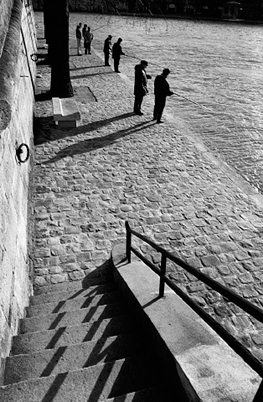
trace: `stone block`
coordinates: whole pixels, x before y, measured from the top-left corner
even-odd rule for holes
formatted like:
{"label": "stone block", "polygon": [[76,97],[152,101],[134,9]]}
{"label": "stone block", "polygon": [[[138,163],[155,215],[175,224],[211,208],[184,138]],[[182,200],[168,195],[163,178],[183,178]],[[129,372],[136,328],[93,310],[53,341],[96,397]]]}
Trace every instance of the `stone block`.
{"label": "stone block", "polygon": [[72,128],[77,127],[80,120],[81,119],[80,112],[79,112],[75,101],[74,98],[62,98],[54,97],[52,99],[53,113],[53,117],[56,125],[61,128],[65,127],[66,129],[67,127]]}

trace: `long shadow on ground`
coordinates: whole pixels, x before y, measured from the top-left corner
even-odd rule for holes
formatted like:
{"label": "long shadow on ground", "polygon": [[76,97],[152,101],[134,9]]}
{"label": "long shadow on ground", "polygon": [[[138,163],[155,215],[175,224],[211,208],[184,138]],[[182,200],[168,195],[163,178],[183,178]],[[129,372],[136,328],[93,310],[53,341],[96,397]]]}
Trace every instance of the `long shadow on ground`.
{"label": "long shadow on ground", "polygon": [[107,72],[100,72],[88,74],[77,75],[75,76],[71,76],[71,80],[82,79],[82,78],[86,78],[94,76],[110,74],[116,74],[116,73],[112,71],[107,71],[109,72],[105,71]]}
{"label": "long shadow on ground", "polygon": [[81,141],[75,144],[65,148],[57,153],[57,155],[50,159],[41,163],[45,164],[49,164],[54,163],[66,157],[84,153],[90,152],[100,148],[106,147],[111,145],[120,139],[124,137],[135,133],[149,127],[149,123],[155,124],[156,123],[151,121],[147,121],[138,124],[127,129],[120,130],[105,136],[84,140],[86,141]]}
{"label": "long shadow on ground", "polygon": [[87,66],[78,67],[70,68],[70,71],[84,70],[94,68],[104,67],[104,65],[103,64],[99,65],[93,66],[95,65]]}
{"label": "long shadow on ground", "polygon": [[56,128],[54,121],[52,116],[42,117],[35,117],[34,122],[34,145],[40,145],[44,143],[66,138],[89,132],[96,129],[106,126],[113,122],[118,121],[130,117],[135,114],[130,112],[119,115],[103,120],[96,121],[73,129],[60,129]]}

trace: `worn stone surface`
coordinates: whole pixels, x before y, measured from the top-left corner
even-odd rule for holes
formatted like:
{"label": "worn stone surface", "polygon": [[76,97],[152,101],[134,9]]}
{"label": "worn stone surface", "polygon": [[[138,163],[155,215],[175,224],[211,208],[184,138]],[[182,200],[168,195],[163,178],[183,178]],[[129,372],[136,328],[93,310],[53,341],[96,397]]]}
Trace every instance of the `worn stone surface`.
{"label": "worn stone surface", "polygon": [[[75,370],[109,361],[112,361],[136,354],[143,354],[147,349],[147,345],[143,340],[142,334],[131,333],[105,338],[95,340],[67,346],[64,354],[61,350],[51,349],[26,355],[24,354],[10,357],[7,362],[6,369],[5,384],[10,384],[29,379],[44,376],[48,376],[49,372],[47,367],[53,359],[58,359],[58,362],[50,373],[58,375],[61,373]],[[95,350],[101,350],[101,353],[96,353]]]}
{"label": "worn stone surface", "polygon": [[[145,115],[141,117],[133,115],[133,83],[123,74],[115,74],[110,67],[105,67],[100,53],[93,49],[91,55],[80,57],[76,55],[74,32],[71,30],[71,77],[76,100],[82,117],[82,126],[71,130],[59,130],[53,125],[51,101],[36,102],[36,119],[35,214],[36,222],[35,287],[78,279],[104,263],[109,257],[112,247],[125,239],[125,220],[129,221],[131,226],[214,279],[226,285],[254,304],[262,306],[262,262],[263,204],[260,196],[255,197],[252,189],[247,186],[229,169],[189,137],[180,127],[175,117],[164,115],[165,124],[159,125],[152,121],[152,102],[145,101],[143,107]],[[263,332],[262,325],[249,317],[174,264],[168,264],[169,275],[200,304],[224,325],[260,358],[260,340]],[[49,66],[39,66],[37,88],[39,93],[49,88],[50,70]],[[140,250],[156,263],[160,263],[160,255],[148,246],[139,244]],[[37,14],[39,34],[42,38],[42,14]],[[88,88],[94,95],[93,99],[85,97]]]}
{"label": "worn stone surface", "polygon": [[8,24],[5,22],[9,21],[12,7],[12,1],[10,0],[0,0],[1,15],[0,16],[0,54],[1,56],[4,45],[6,35],[7,31]]}
{"label": "worn stone surface", "polygon": [[[20,2],[14,2],[16,11],[12,13],[12,19],[9,26],[9,20],[12,2],[8,1],[4,4],[0,2],[1,13],[0,22],[0,56],[1,54],[1,36],[4,30],[7,37],[0,63],[0,74],[1,78],[0,89],[0,116],[4,109],[6,119],[0,123],[0,151],[1,155],[0,170],[1,183],[0,196],[0,327],[0,377],[1,375],[1,359],[7,356],[10,351],[12,336],[17,333],[19,319],[24,315],[25,308],[28,304],[32,286],[30,275],[30,267],[28,255],[29,233],[29,185],[33,159],[33,113],[35,64],[30,60],[29,55],[34,52],[36,44],[34,40],[34,22],[31,8],[29,2],[26,6]],[[29,160],[25,163],[20,163],[16,156],[16,149],[23,143],[27,145],[30,153]],[[26,156],[25,145],[20,159],[24,160]],[[11,33],[7,32],[8,26]],[[2,108],[4,103],[6,107]]]}
{"label": "worn stone surface", "polygon": [[[18,401],[25,402],[29,401],[36,402],[45,398],[52,398],[54,402],[70,401],[70,398],[82,402],[94,399],[98,401],[107,400],[108,397],[113,397],[121,395],[137,390],[154,387],[157,382],[159,382],[162,375],[160,367],[153,368],[155,362],[153,356],[145,354],[124,359],[120,359],[114,362],[109,362],[71,371],[45,377],[34,378],[27,381],[22,381],[15,384],[5,386],[0,389],[1,402],[13,402]],[[55,388],[54,383],[57,387],[59,381],[59,389]]]}

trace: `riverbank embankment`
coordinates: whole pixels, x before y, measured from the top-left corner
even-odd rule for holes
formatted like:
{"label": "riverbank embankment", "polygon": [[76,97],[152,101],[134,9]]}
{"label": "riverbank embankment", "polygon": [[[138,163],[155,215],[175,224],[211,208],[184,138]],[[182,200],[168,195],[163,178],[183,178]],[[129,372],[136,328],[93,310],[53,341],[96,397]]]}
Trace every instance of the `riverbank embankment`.
{"label": "riverbank embankment", "polygon": [[[77,56],[75,40],[72,36],[70,43],[70,59],[71,79],[77,104],[82,117],[81,125],[73,129],[58,129],[53,122],[51,100],[37,100],[35,107],[36,122],[35,127],[35,164],[34,183],[35,195],[34,206],[36,226],[35,237],[35,286],[81,279],[88,273],[108,261],[113,246],[125,240],[124,221],[128,220],[132,226],[203,272],[226,285],[254,304],[262,306],[263,212],[260,196],[257,203],[220,163],[216,163],[206,150],[199,146],[187,136],[176,122],[176,115],[171,119],[164,113],[164,124],[159,125],[152,121],[153,100],[151,95],[143,103],[144,116],[133,115],[133,84],[125,74],[116,74],[111,67],[105,67],[100,52],[93,48],[91,55]],[[212,291],[174,266],[170,266],[170,276],[257,356],[262,359],[263,332],[260,325]],[[48,91],[50,83],[50,66],[38,66],[37,93]],[[160,262],[160,255],[142,247],[142,251],[156,263]],[[43,47],[43,27],[38,19],[39,47]]]}

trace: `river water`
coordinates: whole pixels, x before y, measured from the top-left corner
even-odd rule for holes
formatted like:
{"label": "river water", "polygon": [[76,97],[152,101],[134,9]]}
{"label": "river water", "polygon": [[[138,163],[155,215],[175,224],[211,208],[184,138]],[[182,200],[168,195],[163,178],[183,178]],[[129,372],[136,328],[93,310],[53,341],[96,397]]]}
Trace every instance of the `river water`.
{"label": "river water", "polygon": [[[104,39],[111,33],[114,43],[119,36],[123,38],[122,46],[126,56],[121,59],[120,70],[133,80],[134,66],[140,59],[145,59],[149,62],[148,73],[154,76],[160,73],[167,66],[171,71],[169,81],[171,89],[180,95],[171,97],[167,103],[166,111],[180,119],[184,129],[197,138],[201,139],[208,149],[226,162],[262,193],[263,189],[263,81],[263,26],[231,23],[162,19],[107,16],[74,13],[70,15],[70,37],[75,38],[75,27],[78,22],[87,23],[94,33],[93,47],[101,52]],[[153,79],[150,84],[150,91],[153,86]],[[188,98],[191,102],[182,97]]]}

